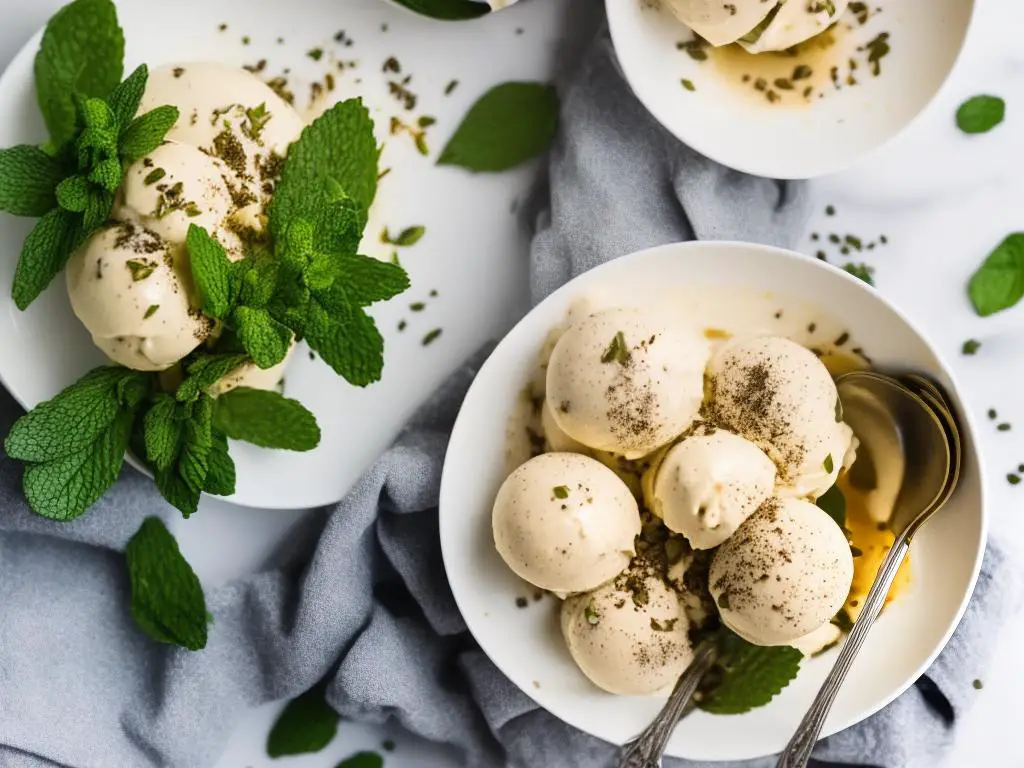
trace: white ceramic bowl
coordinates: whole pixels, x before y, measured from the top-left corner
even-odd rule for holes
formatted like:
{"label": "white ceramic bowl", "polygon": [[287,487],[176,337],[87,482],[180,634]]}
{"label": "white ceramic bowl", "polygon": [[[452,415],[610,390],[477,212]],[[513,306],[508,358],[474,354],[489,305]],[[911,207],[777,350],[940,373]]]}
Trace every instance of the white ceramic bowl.
{"label": "white ceramic bowl", "polygon": [[[698,62],[676,47],[678,42],[692,38],[692,33],[667,10],[648,0],[607,0],[606,7],[612,38],[621,67],[635,94],[660,123],[684,143],[726,166],[765,177],[793,179],[817,177],[844,169],[904,131],[936,96],[950,74],[962,48],[974,9],[974,0],[876,0],[868,5],[883,9],[863,26],[856,25],[849,9],[841,22],[852,22],[856,29],[840,37],[831,58],[844,62],[850,57],[865,58],[855,50],[882,32],[889,32],[891,52],[881,60],[882,75],[872,78],[862,63],[856,74],[858,85],[835,91],[829,85],[824,98],[813,97],[804,107],[770,103],[764,98],[752,98],[751,86],[741,84],[739,72],[723,72],[714,59]],[[681,86],[684,77],[697,87],[692,93]]]}
{"label": "white ceramic bowl", "polygon": [[[491,531],[491,507],[507,469],[507,423],[535,366],[545,337],[563,318],[573,300],[595,294],[610,294],[622,305],[642,306],[695,286],[743,288],[785,306],[811,304],[827,308],[827,315],[849,331],[880,368],[907,368],[929,373],[944,384],[954,400],[964,428],[965,450],[962,484],[946,509],[917,536],[912,549],[912,587],[881,616],[837,699],[823,732],[825,736],[857,723],[886,705],[910,686],[942,650],[970,599],[982,558],[987,532],[980,464],[970,418],[960,404],[957,388],[946,366],[912,323],[866,284],[836,268],[789,251],[753,244],[699,242],[661,246],[617,259],[578,277],[540,303],[507,335],[481,369],[464,402],[449,445],[440,493],[440,533],[445,565],[455,598],[474,636],[495,664],[537,704],[572,725],[614,743],[623,743],[647,725],[663,703],[658,697],[619,697],[602,692],[589,683],[573,663],[560,636],[553,598],[519,609],[515,597],[529,593],[495,552]],[[698,760],[747,759],[781,751],[835,659],[835,651],[804,662],[798,678],[767,706],[739,716],[714,716],[698,711],[681,723],[668,747],[669,755]]]}

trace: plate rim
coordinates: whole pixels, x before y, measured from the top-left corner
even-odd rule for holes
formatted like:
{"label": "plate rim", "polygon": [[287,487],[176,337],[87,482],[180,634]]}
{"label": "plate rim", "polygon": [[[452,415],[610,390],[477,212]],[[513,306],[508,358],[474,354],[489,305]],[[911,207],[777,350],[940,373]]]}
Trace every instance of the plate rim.
{"label": "plate rim", "polygon": [[[515,687],[542,709],[571,726],[607,742],[606,736],[589,729],[575,716],[567,718],[548,709],[531,690],[516,683],[500,661],[492,656],[478,639],[479,617],[466,613],[459,594],[465,594],[450,576],[450,564],[459,556],[446,532],[454,524],[451,498],[458,483],[451,459],[461,433],[466,431],[470,418],[464,406],[478,385],[481,374],[498,365],[504,349],[510,346],[512,337],[527,333],[523,329],[531,316],[545,305],[558,303],[573,290],[579,280],[624,259],[654,258],[661,252],[668,253],[678,249],[699,250],[708,246],[730,250],[755,250],[788,261],[799,261],[809,268],[825,271],[871,295],[895,314],[934,358],[938,368],[948,380],[970,447],[970,454],[978,471],[977,510],[979,536],[969,579],[955,614],[938,643],[910,675],[887,696],[840,724],[826,724],[819,737],[823,739],[861,723],[903,695],[943,652],[960,624],[973,598],[989,541],[990,517],[987,498],[987,471],[979,441],[976,421],[965,404],[962,387],[952,368],[927,336],[896,304],[883,296],[877,289],[834,265],[814,260],[793,250],[764,244],[730,240],[694,240],[661,244],[619,256],[573,278],[532,307],[500,341],[478,370],[464,397],[452,429],[442,469],[439,497],[439,536],[443,563],[453,597],[468,630],[486,656]],[[722,762],[738,759],[754,759],[768,755],[763,754],[741,757],[700,758],[712,762]],[[665,754],[684,759],[694,759],[672,751],[671,746]]]}

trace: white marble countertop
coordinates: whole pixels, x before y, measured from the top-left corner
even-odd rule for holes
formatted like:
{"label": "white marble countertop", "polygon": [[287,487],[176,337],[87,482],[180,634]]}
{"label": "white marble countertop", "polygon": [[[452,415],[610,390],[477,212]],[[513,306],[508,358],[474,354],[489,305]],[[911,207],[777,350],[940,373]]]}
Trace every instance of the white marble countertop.
{"label": "white marble countertop", "polygon": [[[800,249],[813,254],[821,244],[810,241],[809,232],[852,233],[870,240],[884,233],[889,243],[857,258],[874,266],[876,285],[930,336],[952,365],[967,394],[967,405],[979,420],[993,535],[1000,537],[1015,559],[1024,554],[1024,484],[1012,487],[1005,476],[1024,460],[1024,400],[1017,400],[1015,383],[1024,381],[1024,358],[1016,344],[1024,335],[1024,305],[989,318],[977,318],[966,299],[965,286],[973,270],[1005,235],[1024,227],[1024,120],[1024,60],[1019,33],[1024,27],[1024,4],[1017,0],[977,0],[977,14],[961,62],[939,99],[909,132],[855,169],[811,184],[816,210]],[[1024,615],[1021,611],[1001,631],[999,650],[990,669],[983,673],[977,704],[960,724],[956,748],[946,764],[951,768],[1024,765],[1024,741],[1015,732],[1024,703]],[[259,567],[274,547],[298,521],[300,513],[244,509],[205,499],[203,511],[177,532],[184,550],[206,584],[216,584]],[[334,743],[319,755],[270,762],[264,751],[265,738],[280,704],[269,704],[246,715],[233,734],[218,768],[328,768],[358,749],[379,749],[384,738],[395,737],[399,746],[387,759],[388,768],[456,766],[450,751],[418,742],[407,736],[346,723]],[[5,64],[63,0],[0,0],[0,66]],[[981,92],[1003,96],[1008,104],[1006,123],[988,135],[968,137],[956,130],[952,116],[962,99]],[[990,407],[1018,427],[1002,433],[984,416]],[[976,356],[961,355],[961,344],[970,337],[983,342]],[[235,543],[234,558],[224,559],[222,549],[209,543],[229,539]],[[835,206],[836,216],[825,216],[825,205]]]}

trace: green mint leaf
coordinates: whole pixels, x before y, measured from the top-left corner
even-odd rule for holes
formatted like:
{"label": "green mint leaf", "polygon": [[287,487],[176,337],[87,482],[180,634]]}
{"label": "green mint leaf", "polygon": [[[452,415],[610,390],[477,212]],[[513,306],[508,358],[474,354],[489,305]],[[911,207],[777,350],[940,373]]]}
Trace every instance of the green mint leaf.
{"label": "green mint leaf", "polygon": [[215,430],[212,433],[211,449],[208,458],[208,471],[203,489],[207,494],[226,496],[234,494],[236,481],[235,465],[229,454],[229,448],[227,438],[221,433]]}
{"label": "green mint leaf", "polygon": [[19,145],[0,150],[0,210],[19,216],[41,217],[58,204],[55,191],[66,173],[61,162],[35,146]]}
{"label": "green mint leaf", "polygon": [[279,363],[284,359],[292,339],[292,331],[286,326],[273,319],[267,310],[240,306],[235,311],[233,317],[238,338],[249,355],[260,368],[267,369]]}
{"label": "green mint leaf", "polygon": [[338,103],[306,127],[298,140],[291,146],[269,210],[270,230],[276,236],[283,232],[289,222],[303,217],[311,199],[320,196],[328,201],[340,198],[339,189],[353,201],[361,212],[367,211],[376,193],[378,150],[370,115],[359,99]]}
{"label": "green mint leaf", "polygon": [[838,485],[834,485],[816,500],[816,505],[830,516],[841,528],[845,528],[846,518],[846,502],[845,497]]}
{"label": "green mint leaf", "polygon": [[714,681],[712,687],[702,690],[700,700],[696,703],[701,709],[714,714],[740,714],[767,704],[796,677],[802,657],[801,652],[789,646],[767,647],[757,646],[747,642],[730,632],[724,632],[721,640],[720,657],[705,679]]}
{"label": "green mint leaf", "polygon": [[194,492],[199,493],[205,485],[209,467],[208,461],[213,442],[212,435],[213,399],[205,394],[189,407],[191,411],[190,417],[184,420],[184,437],[178,461],[180,475]]}
{"label": "green mint leaf", "polygon": [[176,393],[177,400],[181,402],[190,402],[195,400],[224,376],[229,374],[248,359],[247,355],[241,354],[220,354],[216,355],[203,355],[188,365],[187,371],[188,375],[180,385]]}
{"label": "green mint leaf", "polygon": [[74,453],[44,463],[27,465],[23,480],[23,487],[26,499],[36,513],[47,518],[65,521],[78,517],[96,502],[115,482],[120,471],[128,444],[134,413],[130,410],[122,410],[92,444]]}
{"label": "green mint leaf", "polygon": [[223,247],[201,227],[191,223],[187,232],[186,245],[190,257],[192,274],[199,293],[203,312],[211,317],[218,319],[226,319],[230,313],[232,292],[230,279],[231,263]]}
{"label": "green mint leaf", "polygon": [[298,325],[305,334],[305,329],[328,325],[345,326],[351,321],[353,313],[357,310],[359,305],[354,303],[345,287],[343,279],[335,279],[326,289],[317,291],[299,307],[295,308],[297,315],[301,310],[302,318],[298,321]]}
{"label": "green mint leaf", "polygon": [[353,254],[339,256],[335,258],[338,269],[337,283],[343,287],[346,295],[359,306],[368,306],[376,302],[387,300],[407,290],[410,285],[409,277],[401,266],[362,255]]}
{"label": "green mint leaf", "polygon": [[366,213],[364,209],[360,209],[356,202],[346,195],[338,199],[323,202],[311,201],[309,208],[314,231],[313,249],[321,252],[350,254],[357,251],[362,235]]}
{"label": "green mint leaf", "polygon": [[266,749],[268,755],[272,758],[314,753],[321,751],[334,739],[337,732],[340,715],[325,701],[323,685],[318,685],[288,703],[277,718],[268,736]]}
{"label": "green mint leaf", "polygon": [[200,491],[191,487],[177,470],[176,465],[166,470],[158,470],[154,472],[154,477],[157,488],[166,501],[179,510],[186,519],[197,511],[200,495]]}
{"label": "green mint leaf", "polygon": [[305,332],[307,343],[333,370],[355,386],[366,386],[380,379],[383,368],[383,340],[373,320],[361,309],[354,310],[349,321],[343,325],[337,324],[317,302],[311,302]]}
{"label": "green mint leaf", "polygon": [[59,147],[72,138],[77,129],[74,94],[105,98],[119,84],[123,71],[124,37],[118,23],[116,9],[112,0],[75,0],[59,10],[48,22],[34,64],[37,100],[43,117],[51,136],[51,145]]}
{"label": "green mint leaf", "polygon": [[440,155],[437,164],[459,166],[474,172],[493,172],[504,171],[544,152],[555,135],[559,105],[557,93],[553,87],[547,84],[527,82],[509,82],[494,87],[474,104]]}
{"label": "green mint leaf", "polygon": [[120,187],[123,175],[120,161],[115,158],[111,158],[101,161],[92,168],[88,175],[88,181],[112,193],[116,192]]}
{"label": "green mint leaf", "polygon": [[397,235],[392,237],[386,227],[382,233],[381,240],[386,244],[390,244],[403,247],[408,247],[414,245],[422,238],[425,233],[425,227],[421,226],[413,226],[403,230]]}
{"label": "green mint leaf", "polygon": [[975,355],[982,346],[981,342],[975,339],[969,339],[964,341],[961,350],[963,355]]}
{"label": "green mint leaf", "polygon": [[12,289],[12,296],[18,309],[24,310],[30,305],[64,267],[67,261],[83,237],[82,230],[74,214],[58,209],[53,209],[42,217],[31,231],[24,242],[15,273]]}
{"label": "green mint leaf", "polygon": [[124,549],[131,589],[131,614],[137,625],[157,642],[172,643],[194,651],[204,648],[207,642],[208,618],[206,603],[201,584],[194,571],[182,555],[175,539],[158,517],[148,517]]}
{"label": "green mint leaf", "polygon": [[261,255],[254,258],[245,259],[232,265],[232,283],[239,285],[237,292],[238,298],[238,303],[253,308],[264,308],[270,303],[278,286],[280,271],[282,267],[282,262],[270,255]]}
{"label": "green mint leaf", "polygon": [[988,256],[971,278],[968,287],[969,298],[977,314],[981,316],[988,316],[1013,306],[1024,296],[1024,233],[1015,233],[1006,237]]}
{"label": "green mint leaf", "polygon": [[384,764],[384,759],[379,753],[364,751],[355,754],[342,761],[336,768],[383,768]]}
{"label": "green mint leaf", "polygon": [[87,236],[101,228],[109,219],[114,200],[114,195],[106,190],[93,187],[91,193],[88,198],[82,220],[82,227]]}
{"label": "green mint leaf", "polygon": [[481,17],[489,13],[490,9],[486,3],[476,2],[472,0],[395,0],[401,5],[417,13],[434,19],[450,21],[468,20]]}
{"label": "green mint leaf", "polygon": [[94,369],[50,400],[41,403],[14,423],[5,441],[5,449],[11,458],[31,462],[44,462],[68,456],[87,449],[111,425],[119,410],[117,384],[126,376],[134,378],[128,369],[112,366]]}
{"label": "green mint leaf", "polygon": [[327,290],[333,284],[338,273],[337,265],[333,257],[328,254],[320,253],[315,255],[303,271],[303,280],[306,286],[313,292]]}
{"label": "green mint leaf", "polygon": [[115,119],[119,134],[126,129],[135,117],[144,94],[148,78],[148,68],[144,63],[135,70],[111,92],[107,100]]}
{"label": "green mint leaf", "polygon": [[83,213],[89,203],[90,185],[84,177],[76,174],[68,177],[59,183],[56,189],[56,202],[62,208],[70,212]]}
{"label": "green mint leaf", "polygon": [[118,401],[124,408],[135,409],[151,392],[157,375],[151,373],[126,370],[115,387]]}
{"label": "green mint leaf", "polygon": [[179,110],[173,106],[165,105],[156,108],[133,120],[122,133],[120,139],[120,154],[123,164],[127,166],[147,155],[157,148],[179,117]]}
{"label": "green mint leaf", "polygon": [[826,457],[823,462],[823,467],[826,472],[831,474],[834,469],[834,462],[831,452]]}
{"label": "green mint leaf", "polygon": [[171,468],[179,454],[183,428],[176,400],[168,394],[158,394],[143,419],[145,448],[147,461],[158,471],[165,471]]}
{"label": "green mint leaf", "polygon": [[971,98],[962,103],[956,113],[956,124],[961,131],[968,134],[975,134],[988,132],[1002,122],[1005,117],[1005,103],[1002,98],[989,95],[979,95]]}
{"label": "green mint leaf", "polygon": [[313,415],[298,401],[286,398],[275,392],[244,387],[238,387],[222,395],[215,402],[213,428],[230,438],[245,441],[261,447],[300,451],[311,450],[319,444],[320,430]]}

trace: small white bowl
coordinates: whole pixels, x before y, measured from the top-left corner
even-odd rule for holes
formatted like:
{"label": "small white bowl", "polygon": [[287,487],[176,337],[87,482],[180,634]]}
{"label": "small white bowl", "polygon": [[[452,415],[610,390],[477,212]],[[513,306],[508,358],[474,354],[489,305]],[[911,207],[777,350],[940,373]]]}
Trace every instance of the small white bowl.
{"label": "small white bowl", "polygon": [[[694,35],[666,9],[651,0],[607,0],[606,7],[612,39],[623,71],[636,96],[663,125],[681,141],[710,158],[731,168],[766,177],[788,179],[811,178],[843,170],[903,132],[936,96],[950,74],[961,51],[974,9],[974,0],[875,0],[867,5],[882,10],[861,27],[849,9],[840,21],[844,29],[828,59],[844,63],[840,73],[841,84],[847,73],[845,63],[851,55],[860,60],[856,86],[834,90],[830,82],[822,99],[815,93],[804,106],[773,103],[753,92],[751,83],[742,84],[739,71],[723,71],[714,55],[705,61],[696,61],[676,46]],[[888,32],[891,51],[881,60],[881,75],[873,78],[864,65],[865,53],[855,51],[882,32]],[[680,83],[685,77],[696,89],[688,92]],[[846,33],[847,23],[856,28]]]}
{"label": "small white bowl", "polygon": [[[744,243],[696,242],[661,246],[617,259],[576,278],[538,305],[504,338],[477,375],[457,419],[446,458],[440,494],[440,535],[445,565],[453,593],[471,632],[495,664],[535,702],[567,723],[618,745],[633,737],[649,723],[664,701],[656,697],[619,697],[599,691],[573,664],[560,635],[553,597],[520,609],[515,598],[531,594],[495,552],[491,530],[492,501],[508,470],[508,419],[522,399],[524,386],[534,372],[544,340],[576,299],[604,294],[623,306],[644,306],[696,287],[724,287],[753,292],[781,307],[827,306],[820,315],[846,329],[879,368],[908,368],[931,374],[944,384],[953,399],[964,429],[964,469],[961,485],[948,507],[915,538],[912,554],[912,587],[887,609],[872,632],[834,706],[822,734],[826,736],[863,720],[904,692],[935,659],[959,622],[970,598],[982,560],[987,531],[980,463],[970,417],[963,408],[948,368],[912,323],[866,284],[836,268],[789,251]],[[682,721],[669,745],[668,755],[697,760],[732,760],[753,758],[779,752],[788,740],[835,659],[833,652],[805,661],[797,678],[767,706],[739,716],[715,716],[698,711]]]}

